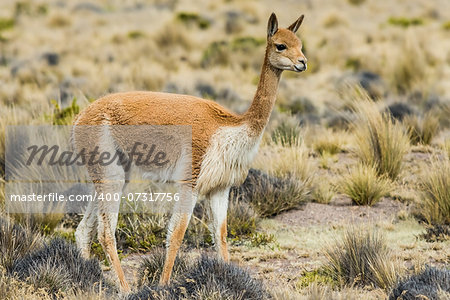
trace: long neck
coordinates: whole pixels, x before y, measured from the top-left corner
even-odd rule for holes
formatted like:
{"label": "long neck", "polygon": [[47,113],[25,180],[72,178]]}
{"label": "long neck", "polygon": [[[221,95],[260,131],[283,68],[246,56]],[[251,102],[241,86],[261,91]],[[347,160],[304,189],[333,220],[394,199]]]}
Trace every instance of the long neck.
{"label": "long neck", "polygon": [[282,70],[275,68],[269,63],[268,56],[268,49],[266,52],[256,93],[251,105],[247,111],[243,116],[246,122],[250,125],[252,132],[258,135],[261,134],[267,124],[275,102],[278,85],[282,71]]}

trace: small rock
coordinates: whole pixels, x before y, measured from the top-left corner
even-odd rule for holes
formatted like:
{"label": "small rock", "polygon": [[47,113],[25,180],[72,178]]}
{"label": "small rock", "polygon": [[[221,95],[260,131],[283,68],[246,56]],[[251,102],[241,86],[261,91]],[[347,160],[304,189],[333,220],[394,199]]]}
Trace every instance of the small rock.
{"label": "small rock", "polygon": [[54,52],[46,52],[41,55],[41,58],[45,60],[49,66],[55,66],[59,64],[59,60],[60,58],[59,54],[58,54]]}

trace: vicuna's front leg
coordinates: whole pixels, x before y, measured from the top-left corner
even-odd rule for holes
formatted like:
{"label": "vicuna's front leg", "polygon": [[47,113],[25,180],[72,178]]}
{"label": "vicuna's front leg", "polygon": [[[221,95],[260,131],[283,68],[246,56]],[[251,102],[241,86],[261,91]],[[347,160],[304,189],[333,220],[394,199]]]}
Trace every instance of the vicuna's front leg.
{"label": "vicuna's front leg", "polygon": [[190,187],[182,187],[180,194],[180,199],[175,203],[172,215],[169,223],[166,246],[166,256],[162,274],[160,280],[160,284],[164,285],[169,283],[175,259],[182,242],[191,217],[195,205],[197,200],[197,195],[193,193]]}
{"label": "vicuna's front leg", "polygon": [[228,200],[230,188],[222,190],[210,195],[210,204],[211,220],[210,229],[213,236],[216,249],[219,255],[227,262],[229,258],[227,246],[227,218]]}

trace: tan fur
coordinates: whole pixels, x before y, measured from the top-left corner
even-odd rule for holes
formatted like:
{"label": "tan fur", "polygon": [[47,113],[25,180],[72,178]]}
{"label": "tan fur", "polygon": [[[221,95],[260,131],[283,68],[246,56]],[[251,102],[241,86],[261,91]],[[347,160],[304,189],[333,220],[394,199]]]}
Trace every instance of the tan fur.
{"label": "tan fur", "polygon": [[[137,137],[127,137],[129,133],[114,129],[98,130],[90,133],[75,129],[82,125],[190,125],[192,129],[192,171],[179,179],[193,188],[195,195],[203,195],[209,198],[214,198],[212,209],[221,209],[226,211],[213,213],[217,248],[221,256],[227,260],[228,256],[226,241],[226,212],[229,188],[242,182],[245,178],[254,155],[257,150],[261,136],[268,121],[276,99],[276,93],[282,70],[302,71],[306,69],[306,59],[301,50],[302,44],[295,34],[303,19],[303,15],[287,29],[278,28],[278,21],[273,13],[268,24],[268,41],[259,83],[254,99],[247,112],[239,116],[214,102],[192,96],[154,92],[131,92],[111,94],[95,101],[78,116],[75,122],[74,139],[77,147],[84,147],[101,142],[107,148],[114,144],[125,151],[130,145],[129,141]],[[174,260],[189,221],[195,201],[187,202],[191,211],[181,216],[179,211],[173,216],[169,225],[172,231],[168,237],[167,254],[161,284],[169,281]],[[124,172],[113,168],[106,170],[98,166],[91,166],[87,169],[99,192],[105,189],[103,177],[109,176],[118,182],[114,187],[117,191],[123,184]],[[114,224],[101,231],[105,235],[102,244],[106,249],[123,288],[128,289],[122,270],[115,254]],[[86,247],[87,242],[82,236],[93,231],[86,227],[94,222],[83,221],[77,230],[77,242],[80,247]],[[174,160],[180,159],[181,153],[176,151],[180,145],[169,145]],[[286,49],[278,50],[276,44],[284,44]],[[112,220],[104,220],[100,217],[99,222],[109,224]],[[114,218],[116,214],[109,214],[110,218]],[[159,170],[146,170],[151,173]]]}

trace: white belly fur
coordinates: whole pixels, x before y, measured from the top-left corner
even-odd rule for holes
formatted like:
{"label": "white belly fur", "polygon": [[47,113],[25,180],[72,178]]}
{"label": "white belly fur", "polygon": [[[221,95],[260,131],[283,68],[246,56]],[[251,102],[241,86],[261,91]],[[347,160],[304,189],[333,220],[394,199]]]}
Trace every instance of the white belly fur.
{"label": "white belly fur", "polygon": [[199,194],[203,195],[235,185],[242,183],[245,179],[249,168],[258,150],[261,136],[249,137],[249,129],[247,125],[233,127],[224,127],[218,130],[212,137],[208,148],[202,162],[199,176],[197,182],[197,189]]}

